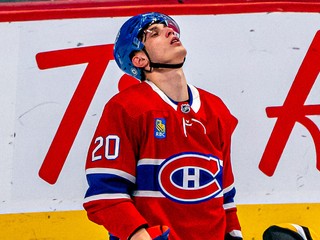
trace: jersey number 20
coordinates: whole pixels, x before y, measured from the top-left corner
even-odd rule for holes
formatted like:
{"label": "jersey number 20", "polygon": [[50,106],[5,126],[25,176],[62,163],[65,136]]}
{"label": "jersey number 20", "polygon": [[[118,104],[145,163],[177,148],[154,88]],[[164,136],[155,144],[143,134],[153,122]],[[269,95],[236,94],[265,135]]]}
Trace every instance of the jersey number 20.
{"label": "jersey number 20", "polygon": [[[94,161],[101,160],[103,156],[101,155],[104,154],[104,157],[108,160],[113,160],[117,158],[119,154],[120,138],[116,135],[110,135],[105,138],[101,137],[101,136],[96,138],[95,141],[95,142],[97,145],[92,152],[92,161]],[[104,152],[98,151],[102,148],[104,148]]]}

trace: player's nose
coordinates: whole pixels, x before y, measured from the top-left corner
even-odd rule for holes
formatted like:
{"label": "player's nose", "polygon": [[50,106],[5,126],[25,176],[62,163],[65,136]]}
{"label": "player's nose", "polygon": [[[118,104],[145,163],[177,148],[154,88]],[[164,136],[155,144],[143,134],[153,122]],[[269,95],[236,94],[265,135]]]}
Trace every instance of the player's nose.
{"label": "player's nose", "polygon": [[175,35],[175,33],[173,29],[169,27],[168,27],[164,29],[166,30],[165,36],[167,37],[167,38],[171,36],[171,35]]}

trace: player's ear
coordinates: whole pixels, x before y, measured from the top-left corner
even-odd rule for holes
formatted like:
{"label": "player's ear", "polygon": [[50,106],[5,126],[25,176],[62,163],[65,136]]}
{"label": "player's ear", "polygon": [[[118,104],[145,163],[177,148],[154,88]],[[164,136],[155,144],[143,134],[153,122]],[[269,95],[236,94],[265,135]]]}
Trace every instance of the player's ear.
{"label": "player's ear", "polygon": [[143,51],[139,51],[134,54],[132,58],[132,62],[134,66],[140,68],[144,68],[148,65],[149,61],[147,56],[146,55]]}

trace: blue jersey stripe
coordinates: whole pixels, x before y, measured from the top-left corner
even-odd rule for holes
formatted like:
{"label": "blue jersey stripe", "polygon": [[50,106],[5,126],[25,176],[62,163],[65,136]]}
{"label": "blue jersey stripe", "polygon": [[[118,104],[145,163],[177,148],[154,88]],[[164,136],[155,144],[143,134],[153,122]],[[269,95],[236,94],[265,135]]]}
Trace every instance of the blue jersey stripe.
{"label": "blue jersey stripe", "polygon": [[235,187],[232,187],[228,192],[224,192],[224,204],[226,204],[233,203],[234,201],[234,197],[236,193],[236,191]]}
{"label": "blue jersey stripe", "polygon": [[113,174],[99,173],[97,174],[89,174],[87,175],[87,179],[89,186],[89,187],[86,193],[85,197],[88,197],[101,194],[115,194],[113,193],[127,194],[131,195],[134,189],[134,183],[126,179]]}
{"label": "blue jersey stripe", "polygon": [[158,175],[160,167],[159,165],[139,165],[137,168],[137,177],[136,182],[138,190],[143,191],[159,191]]}

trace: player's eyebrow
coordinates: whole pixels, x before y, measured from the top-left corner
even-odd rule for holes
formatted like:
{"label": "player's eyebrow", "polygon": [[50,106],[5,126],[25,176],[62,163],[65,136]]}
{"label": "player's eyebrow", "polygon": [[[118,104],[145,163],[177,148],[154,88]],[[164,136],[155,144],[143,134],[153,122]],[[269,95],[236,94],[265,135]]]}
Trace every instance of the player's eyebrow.
{"label": "player's eyebrow", "polygon": [[143,31],[142,35],[141,38],[142,36],[142,41],[144,42],[146,41],[147,33],[152,33],[154,31],[159,31],[159,24],[152,24],[150,27],[144,30]]}
{"label": "player's eyebrow", "polygon": [[145,31],[151,31],[159,29],[158,28],[158,24],[152,27],[151,25],[149,29],[148,27]]}

